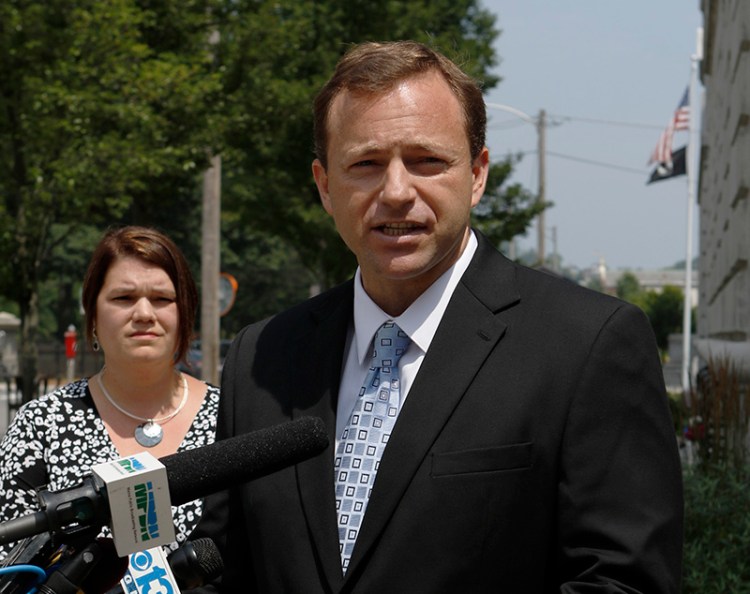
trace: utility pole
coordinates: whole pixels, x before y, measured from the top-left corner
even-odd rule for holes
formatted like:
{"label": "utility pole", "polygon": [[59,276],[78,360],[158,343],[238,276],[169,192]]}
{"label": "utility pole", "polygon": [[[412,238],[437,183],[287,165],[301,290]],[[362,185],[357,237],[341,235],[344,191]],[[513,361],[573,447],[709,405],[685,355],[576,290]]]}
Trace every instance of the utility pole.
{"label": "utility pole", "polygon": [[219,302],[220,254],[221,169],[221,157],[217,155],[210,158],[210,166],[203,174],[202,233],[201,288],[201,342],[202,380],[218,386],[219,334],[220,321]]}
{"label": "utility pole", "polygon": [[[219,286],[221,269],[220,260],[221,181],[221,155],[210,155],[210,164],[203,175],[202,218],[201,283],[201,373],[203,381],[219,386],[219,376],[218,372],[220,329]],[[220,40],[219,31],[215,29],[210,32],[209,43],[213,48]]]}
{"label": "utility pole", "polygon": [[[545,171],[546,163],[546,111],[540,110],[537,122],[538,148],[538,192],[537,201],[540,206],[545,203],[546,183],[546,175]],[[538,215],[538,261],[540,266],[544,266],[546,253],[545,244],[545,211],[542,209]]]}
{"label": "utility pole", "polygon": [[[537,203],[540,205],[544,204],[546,197],[546,131],[547,125],[545,109],[540,110],[539,115],[536,119],[520,110],[508,105],[495,103],[490,103],[486,102],[485,105],[489,108],[496,109],[510,113],[524,121],[535,126],[537,133],[538,173],[538,186]],[[545,214],[543,209],[538,215],[537,261],[539,265],[543,265],[545,260]]]}

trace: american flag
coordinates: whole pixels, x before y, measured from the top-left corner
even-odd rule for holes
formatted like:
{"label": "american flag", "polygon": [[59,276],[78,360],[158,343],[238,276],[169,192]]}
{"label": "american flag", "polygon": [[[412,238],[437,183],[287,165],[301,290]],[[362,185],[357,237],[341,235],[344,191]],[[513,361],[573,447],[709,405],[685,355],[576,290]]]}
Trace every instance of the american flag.
{"label": "american flag", "polygon": [[650,157],[648,164],[655,163],[671,164],[672,160],[672,146],[674,131],[689,130],[690,120],[689,95],[689,90],[687,87],[672,119],[665,130],[661,134],[659,140]]}

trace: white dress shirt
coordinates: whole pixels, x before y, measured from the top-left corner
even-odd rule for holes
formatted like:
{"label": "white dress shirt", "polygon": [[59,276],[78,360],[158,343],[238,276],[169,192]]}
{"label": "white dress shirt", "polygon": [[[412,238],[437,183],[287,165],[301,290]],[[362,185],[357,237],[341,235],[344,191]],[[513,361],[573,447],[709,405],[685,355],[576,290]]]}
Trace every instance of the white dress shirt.
{"label": "white dress shirt", "polygon": [[477,248],[477,241],[472,231],[467,245],[459,259],[398,317],[394,318],[387,314],[374,303],[362,286],[360,269],[356,270],[354,282],[354,310],[353,323],[349,328],[337,408],[336,425],[337,444],[354,407],[356,399],[369,369],[372,344],[375,332],[386,321],[393,320],[410,338],[412,342],[399,363],[401,406],[406,398],[457,284],[468,266]]}

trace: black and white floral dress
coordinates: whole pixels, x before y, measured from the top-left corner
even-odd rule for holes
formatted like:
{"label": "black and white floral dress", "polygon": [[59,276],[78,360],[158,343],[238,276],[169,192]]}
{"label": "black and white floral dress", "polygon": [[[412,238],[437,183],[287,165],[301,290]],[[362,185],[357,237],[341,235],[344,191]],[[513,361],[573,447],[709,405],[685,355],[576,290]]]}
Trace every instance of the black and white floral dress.
{"label": "black and white floral dress", "polygon": [[[0,522],[31,513],[39,509],[35,488],[43,486],[52,491],[78,486],[93,465],[120,457],[94,405],[86,378],[63,386],[52,392],[26,404],[19,409],[0,444]],[[219,392],[217,387],[208,385],[205,399],[183,441],[178,448],[178,452],[209,445],[215,440]],[[172,508],[177,541],[170,548],[175,549],[186,540],[197,524],[202,512],[202,499]],[[0,547],[0,559],[4,558],[12,548],[13,544]]]}

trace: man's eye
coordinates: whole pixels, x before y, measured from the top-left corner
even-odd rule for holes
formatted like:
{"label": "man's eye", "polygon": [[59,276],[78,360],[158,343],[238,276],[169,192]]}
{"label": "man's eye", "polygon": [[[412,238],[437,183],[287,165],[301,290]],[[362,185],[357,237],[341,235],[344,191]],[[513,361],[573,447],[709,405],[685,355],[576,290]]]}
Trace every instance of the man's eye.
{"label": "man's eye", "polygon": [[424,157],[413,162],[411,166],[412,170],[421,174],[432,174],[439,173],[445,170],[447,166],[446,160],[436,157]]}

